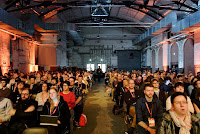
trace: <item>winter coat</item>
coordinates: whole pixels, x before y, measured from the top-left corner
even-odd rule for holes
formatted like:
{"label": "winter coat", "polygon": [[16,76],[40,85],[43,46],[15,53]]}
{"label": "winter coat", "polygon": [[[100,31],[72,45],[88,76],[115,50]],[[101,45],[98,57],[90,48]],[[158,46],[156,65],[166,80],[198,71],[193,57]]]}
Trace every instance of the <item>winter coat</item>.
{"label": "winter coat", "polygon": [[[175,129],[175,124],[169,113],[169,111],[168,111],[164,113],[161,121],[158,123],[156,133],[159,134],[176,134]],[[192,127],[191,126],[192,131],[191,131],[192,133],[190,134],[199,134],[200,132],[200,120],[195,114],[191,114],[191,119],[192,123],[191,121]]]}

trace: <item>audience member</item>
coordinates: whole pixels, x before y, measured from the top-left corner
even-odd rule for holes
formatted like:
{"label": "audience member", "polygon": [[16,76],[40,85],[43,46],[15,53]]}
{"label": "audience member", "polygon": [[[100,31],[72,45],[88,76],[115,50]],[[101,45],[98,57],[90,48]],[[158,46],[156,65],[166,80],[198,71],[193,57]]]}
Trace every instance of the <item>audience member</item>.
{"label": "audience member", "polygon": [[138,134],[147,134],[149,131],[152,134],[156,134],[156,126],[159,121],[159,119],[161,119],[163,111],[162,102],[161,104],[160,100],[154,97],[154,91],[153,86],[149,85],[151,84],[146,84],[144,88],[144,94],[145,96],[137,100],[136,105],[136,120],[138,124]]}
{"label": "audience member", "polygon": [[195,115],[190,113],[188,109],[188,103],[187,98],[188,98],[185,94],[180,92],[175,92],[177,93],[172,94],[171,99],[172,109],[169,111],[165,112],[159,123],[158,122],[157,134],[199,134],[200,130],[200,119],[196,116]]}
{"label": "audience member", "polygon": [[57,120],[58,126],[56,127],[54,127],[56,134],[70,134],[70,113],[69,108],[67,104],[60,95],[57,88],[52,87],[49,91],[49,97],[48,101],[45,102],[42,112],[42,116],[43,115],[58,116],[58,122]]}

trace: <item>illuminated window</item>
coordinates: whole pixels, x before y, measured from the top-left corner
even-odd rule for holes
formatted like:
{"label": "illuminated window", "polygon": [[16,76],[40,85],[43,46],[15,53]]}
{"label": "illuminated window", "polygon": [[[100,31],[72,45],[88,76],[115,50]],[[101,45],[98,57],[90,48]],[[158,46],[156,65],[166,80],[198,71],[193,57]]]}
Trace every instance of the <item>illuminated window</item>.
{"label": "illuminated window", "polygon": [[87,64],[87,71],[94,71],[94,64]]}

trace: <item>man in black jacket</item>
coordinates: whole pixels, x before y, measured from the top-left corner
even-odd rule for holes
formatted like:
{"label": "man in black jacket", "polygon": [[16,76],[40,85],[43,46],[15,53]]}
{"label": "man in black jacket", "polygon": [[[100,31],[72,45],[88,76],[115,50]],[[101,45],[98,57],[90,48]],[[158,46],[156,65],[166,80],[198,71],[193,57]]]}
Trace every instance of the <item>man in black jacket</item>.
{"label": "man in black jacket", "polygon": [[163,109],[162,104],[159,99],[153,97],[154,95],[154,90],[152,85],[148,84],[146,84],[144,90],[144,94],[145,96],[139,99],[138,100],[136,103],[136,118],[138,125],[138,134],[149,134],[149,131],[152,134],[156,134],[156,125],[159,119],[162,118]]}
{"label": "man in black jacket", "polygon": [[129,86],[128,91],[124,93],[124,98],[127,105],[127,114],[132,116],[133,117],[133,121],[130,128],[129,127],[128,134],[132,134],[134,132],[136,125],[136,114],[135,109],[136,101],[140,98],[142,97],[142,92],[138,90],[135,90],[135,83],[133,79],[130,79],[129,82]]}
{"label": "man in black jacket", "polygon": [[19,101],[16,106],[16,109],[12,109],[10,112],[10,113],[12,117],[10,123],[10,130],[9,134],[19,134],[23,133],[23,132],[27,127],[31,127],[35,126],[37,121],[36,122],[37,116],[36,112],[38,104],[37,103],[35,100],[30,99],[30,95],[31,96],[29,88],[24,88],[22,91],[21,95],[21,99]]}

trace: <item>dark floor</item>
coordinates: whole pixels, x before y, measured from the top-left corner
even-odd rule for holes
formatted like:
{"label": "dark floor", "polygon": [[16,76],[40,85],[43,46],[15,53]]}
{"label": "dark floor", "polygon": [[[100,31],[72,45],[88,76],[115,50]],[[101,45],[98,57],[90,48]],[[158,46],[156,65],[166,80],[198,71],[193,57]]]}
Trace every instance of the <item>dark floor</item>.
{"label": "dark floor", "polygon": [[87,95],[84,107],[84,113],[86,114],[88,121],[86,126],[79,129],[77,129],[72,133],[75,134],[124,134],[124,131],[125,133],[127,127],[124,122],[123,114],[117,115],[113,115],[112,110],[114,104],[116,104],[110,99],[112,98],[107,96],[105,92],[105,87],[103,82],[99,82],[101,83],[96,83],[89,92],[88,97]]}

